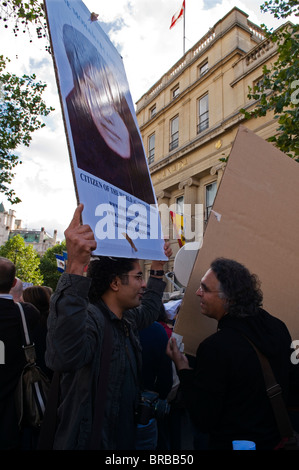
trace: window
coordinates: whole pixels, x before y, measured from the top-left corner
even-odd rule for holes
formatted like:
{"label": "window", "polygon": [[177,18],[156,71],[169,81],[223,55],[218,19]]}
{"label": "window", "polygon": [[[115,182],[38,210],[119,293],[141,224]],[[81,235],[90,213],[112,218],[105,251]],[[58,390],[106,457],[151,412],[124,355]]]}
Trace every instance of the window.
{"label": "window", "polygon": [[254,88],[255,86],[261,88],[259,87],[263,87],[264,83],[264,76],[260,76],[258,79],[254,80],[253,85]]}
{"label": "window", "polygon": [[206,187],[205,196],[205,210],[206,222],[209,217],[213,205],[217,190],[217,183],[216,181],[212,183],[207,185]]}
{"label": "window", "polygon": [[170,121],[170,140],[169,151],[171,151],[179,146],[179,116],[177,116]]}
{"label": "window", "polygon": [[154,106],[150,108],[149,113],[150,111],[150,118],[154,117],[156,114],[156,105],[154,105]]}
{"label": "window", "polygon": [[172,99],[175,99],[179,94],[179,85],[177,86],[173,89],[172,90]]}
{"label": "window", "polygon": [[198,100],[198,121],[197,132],[198,134],[209,127],[209,105],[208,94],[207,94]]}
{"label": "window", "polygon": [[181,197],[176,198],[176,212],[181,215],[183,215],[184,203],[184,196],[179,196]]}
{"label": "window", "polygon": [[150,136],[149,135],[148,142],[148,164],[150,164],[154,162],[155,148],[155,133]]}
{"label": "window", "polygon": [[200,66],[199,67],[199,77],[201,77],[206,73],[207,73],[209,69],[208,62],[208,61],[206,62]]}

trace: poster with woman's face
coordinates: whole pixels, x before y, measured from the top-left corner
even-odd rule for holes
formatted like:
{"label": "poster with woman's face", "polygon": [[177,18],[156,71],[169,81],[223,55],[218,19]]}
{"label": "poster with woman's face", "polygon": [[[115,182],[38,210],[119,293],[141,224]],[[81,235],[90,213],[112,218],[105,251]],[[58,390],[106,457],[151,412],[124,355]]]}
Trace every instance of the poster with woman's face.
{"label": "poster with woman's face", "polygon": [[60,95],[70,155],[70,159],[78,202],[84,203],[83,222],[88,224],[93,228],[98,244],[95,254],[134,257],[142,259],[164,259],[163,246],[163,237],[158,209],[142,142],[121,56],[83,2],[75,0],[46,0],[45,3],[57,82]]}

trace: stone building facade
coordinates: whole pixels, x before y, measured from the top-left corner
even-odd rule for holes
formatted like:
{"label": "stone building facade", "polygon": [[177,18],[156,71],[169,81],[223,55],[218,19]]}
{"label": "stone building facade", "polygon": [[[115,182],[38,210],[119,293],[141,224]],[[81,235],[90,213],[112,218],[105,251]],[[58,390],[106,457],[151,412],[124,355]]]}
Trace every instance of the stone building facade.
{"label": "stone building facade", "polygon": [[0,246],[4,245],[8,240],[17,235],[21,235],[24,240],[27,247],[30,243],[41,257],[48,248],[53,247],[57,242],[57,230],[54,230],[53,237],[48,234],[43,227],[39,230],[27,229],[22,227],[22,222],[20,219],[16,219],[16,212],[10,209],[7,211],[4,207],[3,203],[0,204]]}
{"label": "stone building facade", "polygon": [[[228,157],[240,123],[244,125],[265,139],[276,133],[276,122],[270,113],[264,117],[246,121],[240,112],[240,108],[251,109],[256,102],[248,99],[248,86],[253,87],[263,76],[263,66],[273,64],[277,55],[276,47],[265,37],[261,28],[249,21],[247,14],[235,7],[219,21],[169,70],[136,102],[136,113],[149,165],[150,172],[158,203],[176,207],[179,212],[185,203],[191,206],[190,226],[193,232],[196,215],[195,210],[196,204],[203,206],[203,232],[212,207],[214,199],[225,167],[223,160]],[[174,256],[179,248],[178,243],[173,238],[172,243]],[[168,267],[173,269],[173,263]]]}

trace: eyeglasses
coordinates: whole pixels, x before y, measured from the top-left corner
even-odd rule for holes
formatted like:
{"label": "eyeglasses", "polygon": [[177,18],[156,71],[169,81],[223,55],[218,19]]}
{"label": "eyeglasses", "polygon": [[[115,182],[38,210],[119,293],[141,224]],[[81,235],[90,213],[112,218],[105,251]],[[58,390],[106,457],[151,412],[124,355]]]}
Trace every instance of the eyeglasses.
{"label": "eyeglasses", "polygon": [[210,290],[205,284],[201,283],[200,284],[200,285],[198,289],[198,291],[200,291],[205,294],[208,293],[219,293],[222,291],[218,290]]}
{"label": "eyeglasses", "polygon": [[144,278],[142,273],[135,274],[131,274],[127,273],[127,274],[124,275],[127,276],[132,276],[136,278],[139,282],[142,282]]}

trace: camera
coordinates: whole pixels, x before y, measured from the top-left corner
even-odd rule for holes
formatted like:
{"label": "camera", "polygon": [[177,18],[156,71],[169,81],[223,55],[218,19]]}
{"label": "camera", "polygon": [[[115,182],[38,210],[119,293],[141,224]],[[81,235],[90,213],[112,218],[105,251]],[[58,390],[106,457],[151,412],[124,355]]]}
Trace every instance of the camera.
{"label": "camera", "polygon": [[137,412],[137,418],[138,424],[144,425],[148,424],[149,420],[153,418],[162,418],[170,412],[170,404],[164,399],[160,399],[158,393],[152,391],[144,390],[141,393],[141,397]]}

